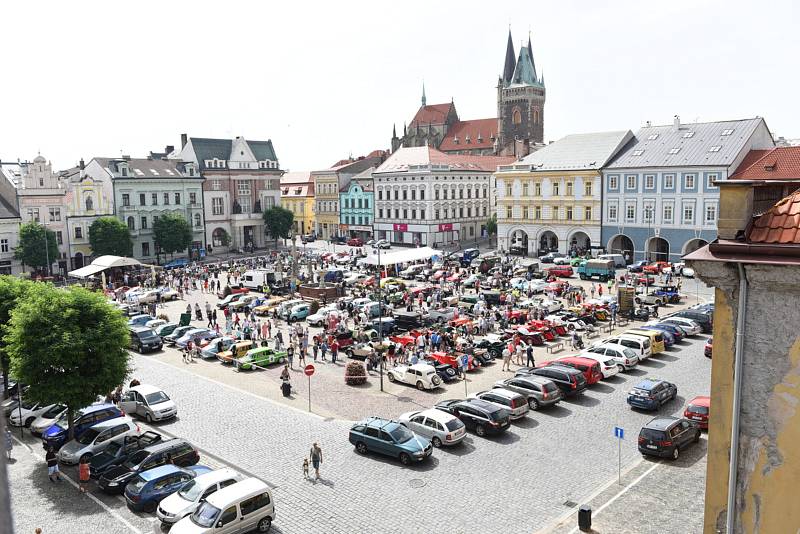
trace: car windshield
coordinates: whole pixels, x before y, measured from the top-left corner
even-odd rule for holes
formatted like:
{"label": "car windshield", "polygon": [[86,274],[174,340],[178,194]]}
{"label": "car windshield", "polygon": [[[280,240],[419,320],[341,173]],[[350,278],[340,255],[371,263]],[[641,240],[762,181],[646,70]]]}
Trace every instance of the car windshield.
{"label": "car windshield", "polygon": [[36,407],[38,403],[32,400],[24,400],[21,404],[21,408],[27,410],[31,410]]}
{"label": "car windshield", "polygon": [[146,341],[151,340],[158,337],[156,333],[152,330],[147,330],[145,331],[140,331],[138,334],[140,339]]}
{"label": "car windshield", "polygon": [[79,443],[83,445],[88,445],[92,443],[96,437],[100,434],[100,430],[95,428],[91,428],[85,432],[77,441]]}
{"label": "car windshield", "polygon": [[664,436],[664,431],[645,428],[640,430],[640,437],[648,440],[655,441],[660,441]]}
{"label": "car windshield", "polygon": [[44,413],[43,416],[45,418],[53,418],[60,414],[61,412],[65,410],[65,409],[66,408],[61,405],[55,405]]}
{"label": "car windshield", "polygon": [[136,476],[127,486],[127,489],[132,493],[139,493],[146,484],[148,482],[140,476]]}
{"label": "car windshield", "polygon": [[201,527],[209,528],[213,525],[220,512],[220,509],[215,507],[207,502],[203,502],[199,508],[191,515],[191,521]]}
{"label": "car windshield", "polygon": [[705,406],[693,405],[689,405],[688,410],[690,412],[707,415],[709,412],[709,408]]}
{"label": "car windshield", "polygon": [[124,466],[130,469],[134,468],[136,466],[140,463],[145,459],[146,459],[148,455],[147,451],[138,451],[131,456],[124,462]]}
{"label": "car windshield", "polygon": [[454,431],[459,429],[464,426],[462,422],[458,419],[454,419],[447,422],[446,426],[449,431]]}
{"label": "car windshield", "polygon": [[632,350],[629,348],[623,348],[623,353],[625,357],[631,359],[637,357],[636,353]]}
{"label": "car windshield", "polygon": [[[68,426],[68,420],[67,413],[66,411],[57,419],[56,424],[62,427]],[[74,419],[76,421],[83,415],[83,411],[75,412]]]}
{"label": "car windshield", "polygon": [[145,399],[148,405],[153,405],[168,401],[170,400],[168,396],[162,391],[151,393],[145,396]]}
{"label": "car windshield", "polygon": [[195,480],[191,480],[183,485],[179,491],[178,490],[178,495],[182,498],[190,502],[195,502],[200,495],[201,495],[203,491],[203,487],[201,485],[197,484]]}
{"label": "car windshield", "polygon": [[403,443],[413,438],[413,433],[404,426],[399,425],[392,430],[388,432],[394,440],[399,443]]}

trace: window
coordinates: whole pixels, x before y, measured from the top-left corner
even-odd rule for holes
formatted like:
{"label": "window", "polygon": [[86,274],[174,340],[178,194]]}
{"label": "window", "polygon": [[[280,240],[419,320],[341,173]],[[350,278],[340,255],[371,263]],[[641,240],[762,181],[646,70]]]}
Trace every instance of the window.
{"label": "window", "polygon": [[667,224],[671,224],[673,221],[673,205],[670,203],[665,203],[663,207],[663,223]]}
{"label": "window", "polygon": [[394,190],[394,198],[395,200],[399,200],[399,190]]}
{"label": "window", "polygon": [[409,210],[405,209],[403,211],[403,219],[408,219],[408,211]]}
{"label": "window", "polygon": [[655,133],[650,135],[649,135],[647,139],[650,140],[656,140],[659,136],[659,134]]}
{"label": "window", "polygon": [[212,197],[212,214],[216,216],[224,214],[224,210],[223,199],[222,197]]}
{"label": "window", "polygon": [[142,256],[149,256],[150,254],[150,246],[149,242],[143,242],[142,245]]}
{"label": "window", "polygon": [[627,176],[626,177],[626,189],[635,189],[636,187],[636,176],[634,175],[629,175]]}
{"label": "window", "polygon": [[648,189],[654,189],[655,185],[655,176],[653,175],[645,175],[645,188]]}
{"label": "window", "polygon": [[202,225],[201,216],[199,213],[195,213],[194,215],[195,225],[196,228],[200,228]]}
{"label": "window", "polygon": [[591,220],[592,218],[592,207],[587,205],[584,209],[584,220]]}
{"label": "window", "polygon": [[721,145],[714,145],[709,148],[708,152],[715,153],[715,152],[719,152],[721,148]]}
{"label": "window", "polygon": [[49,209],[49,213],[50,221],[52,222],[61,220],[61,215],[60,208],[56,207],[50,207]]}
{"label": "window", "polygon": [[506,218],[512,218],[513,214],[512,213],[512,206],[506,206]]}
{"label": "window", "polygon": [[534,219],[536,220],[540,220],[541,218],[541,206],[535,206],[534,209]]}
{"label": "window", "polygon": [[664,178],[663,188],[666,189],[673,189],[674,187],[674,175],[670,174],[665,174],[663,178]]}
{"label": "window", "polygon": [[134,217],[130,216],[128,217],[127,218],[127,225],[130,231],[131,229],[131,231],[135,230],[135,222]]}
{"label": "window", "polygon": [[565,216],[566,220],[572,220],[573,218],[573,207],[571,206],[567,206],[565,209]]}
{"label": "window", "polygon": [[434,209],[434,218],[435,220],[439,220],[440,216],[440,212],[437,208],[435,211]]}
{"label": "window", "polygon": [[608,179],[608,185],[610,190],[616,190],[618,187],[618,177],[614,175],[615,176],[609,176]]}
{"label": "window", "polygon": [[684,176],[684,188],[687,189],[694,189],[695,185],[695,175],[691,174],[688,174]]}
{"label": "window", "polygon": [[5,253],[9,252],[10,248],[9,247],[9,240],[4,238],[5,239],[0,239],[0,252]]}
{"label": "window", "polygon": [[675,147],[677,148],[673,148],[669,149],[668,154],[674,155],[679,153],[681,149],[679,148],[681,147]]}
{"label": "window", "polygon": [[518,108],[514,108],[512,112],[512,124],[521,124],[522,119],[520,110]]}
{"label": "window", "polygon": [[488,196],[488,188],[484,187],[483,192],[483,198],[487,198]]}
{"label": "window", "polygon": [[615,204],[609,204],[608,207],[608,220],[614,223],[617,219],[617,205]]}
{"label": "window", "polygon": [[709,189],[716,187],[714,183],[712,183],[718,179],[718,175],[715,173],[709,173],[707,176],[707,183],[706,187]]}
{"label": "window", "polygon": [[685,132],[682,137],[685,138],[691,138],[693,137],[695,132],[691,131],[687,132]]}
{"label": "window", "polygon": [[240,503],[240,507],[242,516],[247,515],[270,504],[269,493],[264,493],[245,500]]}
{"label": "window", "polygon": [[39,216],[39,209],[37,208],[28,208],[27,212],[28,214],[28,218],[33,221],[39,222],[40,221]]}
{"label": "window", "polygon": [[506,186],[506,196],[512,196],[512,185],[511,183],[507,183]]}
{"label": "window", "polygon": [[553,190],[552,192],[553,196],[558,196],[559,194],[559,186],[561,185],[557,181],[553,183]]}
{"label": "window", "polygon": [[529,218],[529,207],[527,206],[523,206],[522,211],[522,218],[526,220]]}
{"label": "window", "polygon": [[529,182],[525,181],[527,182],[523,182],[523,191],[522,196],[526,197],[529,196]]}
{"label": "window", "polygon": [[235,505],[223,511],[219,518],[218,523],[225,525],[229,524],[231,522],[236,520],[237,516],[237,510]]}
{"label": "window", "polygon": [[221,188],[221,181],[219,180],[214,180],[211,182],[212,186],[212,190],[220,190]]}
{"label": "window", "polygon": [[413,220],[417,220],[416,213],[416,209],[412,209],[411,212],[411,219]]}
{"label": "window", "polygon": [[632,152],[632,156],[641,156],[644,152],[644,150],[642,149],[637,149]]}
{"label": "window", "polygon": [[153,218],[154,225],[157,224],[158,220],[159,220],[159,216],[158,215],[154,215]]}
{"label": "window", "polygon": [[460,208],[459,209],[459,216],[460,218],[464,218],[464,208],[462,207]]}
{"label": "window", "polygon": [[252,207],[251,202],[252,198],[249,196],[244,196],[242,197],[238,197],[237,200],[241,208],[241,213],[248,214],[252,212]]}
{"label": "window", "polygon": [[627,204],[626,207],[626,220],[629,222],[634,222],[635,220],[635,214],[636,208],[635,204]]}
{"label": "window", "polygon": [[733,134],[734,129],[724,129],[721,134],[721,136],[729,136]]}
{"label": "window", "polygon": [[130,195],[126,193],[122,194],[122,203],[123,207],[129,207],[130,205]]}
{"label": "window", "polygon": [[402,198],[403,200],[407,200],[408,198],[408,191],[405,189],[403,189],[402,192]]}
{"label": "window", "polygon": [[566,183],[566,195],[568,196],[572,196],[573,194],[573,183],[569,181],[567,182]]}
{"label": "window", "polygon": [[237,184],[237,194],[241,196],[251,195],[251,185],[249,181],[239,181]]}
{"label": "window", "polygon": [[76,226],[74,229],[74,235],[76,239],[82,239],[82,227]]}
{"label": "window", "polygon": [[[426,212],[424,209],[420,211],[420,218],[421,220],[425,220],[426,218]],[[369,218],[367,218],[367,220],[366,224],[369,224]]]}
{"label": "window", "polygon": [[[420,188],[419,193],[420,200],[425,200],[425,190]],[[369,207],[368,203],[368,199],[367,201],[367,205],[364,207]]]}
{"label": "window", "polygon": [[556,220],[559,218],[559,209],[557,206],[552,208],[551,217],[551,219]]}
{"label": "window", "polygon": [[439,200],[440,196],[439,189],[435,189],[434,199],[437,200]]}
{"label": "window", "polygon": [[482,209],[482,215],[485,216],[487,215],[487,209],[485,205]]}
{"label": "window", "polygon": [[169,205],[170,201],[170,197],[168,192],[164,192],[163,195],[163,201],[164,205]]}
{"label": "window", "polygon": [[593,184],[591,181],[587,181],[585,182],[584,183],[584,196],[592,196],[593,194]]}
{"label": "window", "polygon": [[157,193],[152,193],[151,196],[151,205],[156,206],[154,205],[158,205],[158,197]]}
{"label": "window", "polygon": [[145,216],[141,216],[140,223],[140,228],[143,229],[147,229],[148,227],[148,218]]}
{"label": "window", "polygon": [[534,196],[541,196],[541,183],[539,182],[535,182],[534,187]]}
{"label": "window", "polygon": [[62,231],[56,231],[56,237],[58,246],[59,245],[63,245],[63,236]]}
{"label": "window", "polygon": [[708,204],[705,208],[705,223],[708,225],[713,225],[716,221],[717,213],[717,209],[716,204]]}
{"label": "window", "polygon": [[145,206],[146,204],[146,196],[144,193],[140,193],[139,196],[139,202],[141,206]]}
{"label": "window", "polygon": [[176,205],[180,205],[181,203],[181,195],[179,192],[175,192],[174,195],[174,202]]}
{"label": "window", "polygon": [[682,224],[692,224],[694,221],[694,206],[691,204],[683,204],[683,213]]}
{"label": "window", "polygon": [[[383,209],[382,208],[378,210],[378,214],[380,219],[383,219],[384,217]],[[438,219],[438,216],[437,217]]]}

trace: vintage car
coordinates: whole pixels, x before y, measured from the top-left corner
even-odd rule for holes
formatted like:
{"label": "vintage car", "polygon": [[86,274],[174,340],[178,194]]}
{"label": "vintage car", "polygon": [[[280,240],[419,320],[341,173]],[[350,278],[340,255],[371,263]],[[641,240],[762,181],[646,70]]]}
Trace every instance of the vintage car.
{"label": "vintage car", "polygon": [[556,266],[546,269],[546,271],[549,275],[562,278],[567,278],[571,277],[574,273],[573,268],[567,265],[561,266]]}
{"label": "vintage car", "polygon": [[281,296],[274,296],[267,299],[264,303],[260,304],[253,308],[253,312],[258,315],[265,315],[271,312],[283,302],[288,298]]}
{"label": "vintage car", "polygon": [[642,266],[642,272],[652,274],[661,274],[664,269],[668,269],[672,266],[669,262],[661,261],[657,261],[647,265]]}
{"label": "vintage car", "polygon": [[545,338],[542,333],[529,329],[525,326],[521,326],[516,329],[510,329],[506,330],[506,337],[511,338],[517,336],[526,344],[537,346],[541,346],[545,344]]}
{"label": "vintage car", "polygon": [[552,326],[550,322],[542,320],[533,320],[527,323],[526,328],[538,332],[543,336],[546,341],[551,341],[557,338],[558,334],[554,327]]}
{"label": "vintage car", "polygon": [[502,352],[506,346],[506,342],[501,339],[500,337],[495,334],[490,334],[480,339],[476,338],[474,346],[479,349],[484,349],[495,358],[499,358],[502,356]]}
{"label": "vintage car", "polygon": [[[459,369],[461,367],[461,363],[459,355],[442,351],[438,351],[431,354],[431,358],[443,364],[445,364],[455,369]],[[468,356],[468,361],[467,370],[470,371],[474,370],[480,367],[480,362],[471,356]]]}
{"label": "vintage car", "polygon": [[276,363],[285,363],[287,353],[284,351],[277,351],[268,347],[257,347],[249,350],[242,356],[233,361],[237,370],[247,370],[254,369],[255,366],[262,367]]}
{"label": "vintage car", "polygon": [[227,284],[222,290],[217,293],[217,298],[223,299],[233,294],[244,294],[249,293],[250,289],[243,287],[233,287]]}
{"label": "vintage car", "polygon": [[656,285],[651,288],[652,293],[657,296],[662,298],[666,302],[676,304],[680,302],[681,296],[677,287],[672,285]]}
{"label": "vintage car", "polygon": [[240,341],[233,344],[226,350],[216,354],[216,358],[223,364],[232,364],[236,360],[245,355],[250,349],[254,348],[255,345],[253,341]]}
{"label": "vintage car", "polygon": [[527,320],[528,314],[526,310],[514,309],[506,313],[506,316],[511,324],[519,324],[523,323]]}
{"label": "vintage car", "polygon": [[387,377],[390,382],[401,382],[406,384],[413,385],[419,390],[432,389],[438,388],[441,384],[442,380],[437,373],[435,368],[431,365],[418,363],[413,365],[398,365],[387,371]]}

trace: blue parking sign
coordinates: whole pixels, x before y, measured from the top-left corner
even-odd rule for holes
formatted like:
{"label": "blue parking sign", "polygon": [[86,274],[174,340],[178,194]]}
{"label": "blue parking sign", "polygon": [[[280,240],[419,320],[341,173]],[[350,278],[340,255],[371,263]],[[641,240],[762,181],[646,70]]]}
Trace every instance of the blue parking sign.
{"label": "blue parking sign", "polygon": [[461,359],[461,367],[463,368],[467,368],[468,364],[468,355],[463,355]]}
{"label": "blue parking sign", "polygon": [[621,427],[614,427],[614,436],[619,439],[624,439],[624,429]]}

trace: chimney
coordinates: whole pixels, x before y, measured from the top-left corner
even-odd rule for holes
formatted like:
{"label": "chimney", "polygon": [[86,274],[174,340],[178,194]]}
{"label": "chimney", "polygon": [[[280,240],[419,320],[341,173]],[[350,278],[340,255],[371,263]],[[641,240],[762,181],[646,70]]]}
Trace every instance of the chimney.
{"label": "chimney", "polygon": [[681,124],[679,115],[676,114],[674,117],[674,121],[673,126],[676,131],[680,129]]}
{"label": "chimney", "polygon": [[132,156],[123,154],[122,157],[123,160],[128,161],[132,158],[130,157]]}
{"label": "chimney", "polygon": [[186,133],[182,133],[181,136],[181,148],[183,149],[186,145],[188,141],[188,136]]}
{"label": "chimney", "polygon": [[173,145],[167,145],[165,148],[165,152],[167,156],[173,152],[174,152],[174,148],[175,149]]}
{"label": "chimney", "polygon": [[85,169],[85,163],[82,157],[79,162],[79,168],[81,171]]}

